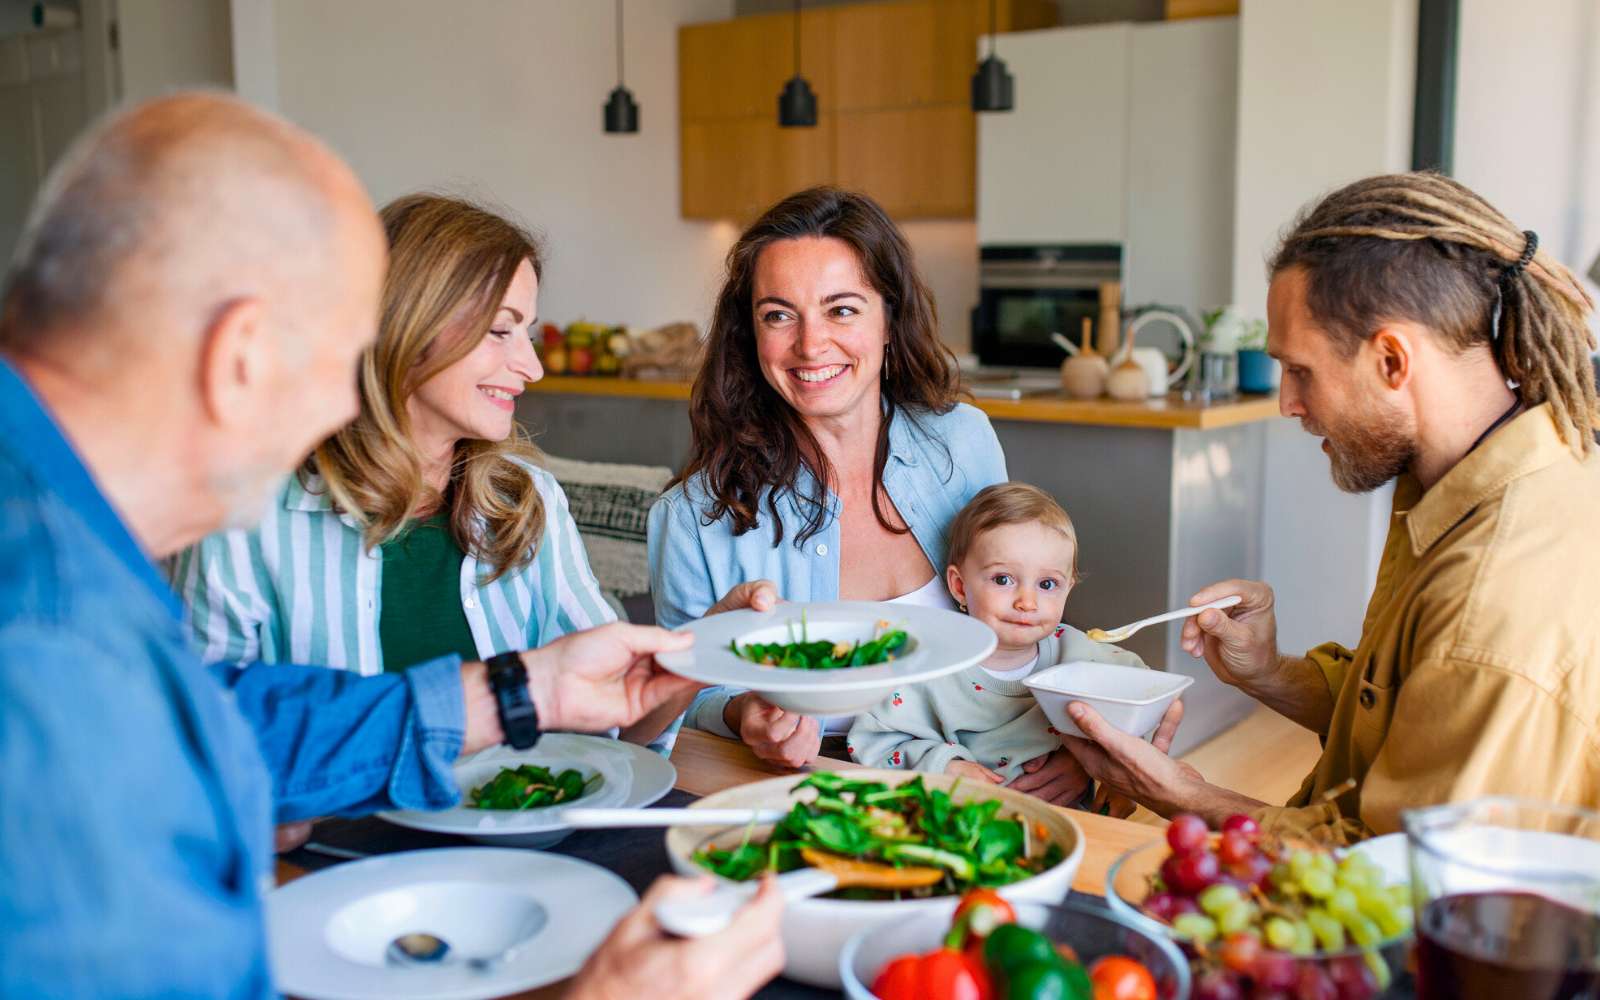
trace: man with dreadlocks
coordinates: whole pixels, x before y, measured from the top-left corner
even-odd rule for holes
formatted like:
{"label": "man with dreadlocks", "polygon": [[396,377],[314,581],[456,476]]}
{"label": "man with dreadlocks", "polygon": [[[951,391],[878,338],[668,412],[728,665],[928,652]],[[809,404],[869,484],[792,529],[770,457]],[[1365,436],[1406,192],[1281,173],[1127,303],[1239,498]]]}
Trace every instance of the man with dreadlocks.
{"label": "man with dreadlocks", "polygon": [[1444,175],[1415,172],[1360,180],[1324,198],[1296,221],[1269,263],[1269,351],[1284,364],[1280,409],[1322,440],[1338,487],[1364,493],[1396,479],[1393,519],[1357,649],[1328,644],[1297,657],[1277,650],[1273,592],[1263,583],[1233,580],[1215,584],[1192,597],[1196,605],[1236,593],[1244,599],[1228,613],[1208,611],[1186,623],[1181,643],[1223,679],[1323,737],[1324,753],[1290,804],[1277,809],[1204,782],[1195,771],[1110,728],[1085,705],[1069,709],[1090,740],[1066,740],[1089,774],[1164,814],[1191,810],[1214,822],[1247,811],[1271,827],[1361,835],[1395,831],[1403,809],[1490,793],[1600,807],[1600,457],[1596,453],[1597,405],[1586,316],[1594,305],[1572,274],[1481,197]]}

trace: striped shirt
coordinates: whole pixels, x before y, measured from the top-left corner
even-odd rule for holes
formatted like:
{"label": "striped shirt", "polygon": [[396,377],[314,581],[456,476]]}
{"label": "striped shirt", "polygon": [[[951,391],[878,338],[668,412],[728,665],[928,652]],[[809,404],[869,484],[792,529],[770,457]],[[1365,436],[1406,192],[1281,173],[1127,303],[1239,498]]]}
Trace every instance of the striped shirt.
{"label": "striped shirt", "polygon": [[[256,528],[214,533],[177,557],[172,581],[184,602],[186,620],[207,662],[320,664],[376,676],[385,670],[379,636],[382,552],[364,547],[361,528],[352,516],[336,512],[318,477],[312,476],[309,490],[294,475]],[[460,598],[479,657],[537,647],[560,636],[615,620],[590,568],[563,490],[546,470],[528,466],[545,506],[545,527],[532,562],[487,584],[479,580],[489,572],[469,553],[463,561],[459,585]]]}

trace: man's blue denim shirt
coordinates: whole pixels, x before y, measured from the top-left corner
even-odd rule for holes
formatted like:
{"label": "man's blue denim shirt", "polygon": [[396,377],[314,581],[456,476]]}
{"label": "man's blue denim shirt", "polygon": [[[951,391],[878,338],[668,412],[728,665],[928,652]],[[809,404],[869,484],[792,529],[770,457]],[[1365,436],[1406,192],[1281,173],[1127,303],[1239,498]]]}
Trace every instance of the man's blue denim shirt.
{"label": "man's blue denim shirt", "polygon": [[0,358],[0,997],[255,997],[273,994],[266,956],[262,904],[272,879],[271,828],[275,821],[394,808],[435,809],[452,805],[459,795],[451,771],[463,739],[464,715],[457,657],[446,657],[398,675],[366,678],[345,671],[278,665],[270,669],[205,668],[198,659],[178,618],[178,602],[23,378]]}

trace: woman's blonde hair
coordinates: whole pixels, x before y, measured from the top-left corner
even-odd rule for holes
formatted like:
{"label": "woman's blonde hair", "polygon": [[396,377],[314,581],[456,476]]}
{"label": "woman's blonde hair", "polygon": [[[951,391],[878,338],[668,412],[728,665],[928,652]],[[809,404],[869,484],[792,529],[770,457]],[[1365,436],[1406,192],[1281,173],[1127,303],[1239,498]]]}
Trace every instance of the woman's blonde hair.
{"label": "woman's blonde hair", "polygon": [[1059,532],[1072,543],[1073,559],[1070,582],[1076,583],[1079,578],[1078,561],[1078,542],[1074,524],[1064,508],[1049,494],[1035,486],[1016,482],[1007,482],[988,486],[977,493],[952,521],[949,531],[948,564],[958,566],[983,533],[1005,525],[1024,523],[1038,523]]}
{"label": "woman's blonde hair", "polygon": [[444,493],[424,482],[422,457],[411,439],[406,401],[420,385],[469,354],[486,334],[514,274],[525,259],[542,275],[542,260],[537,241],[521,227],[464,200],[431,194],[412,194],[388,203],[380,214],[388,238],[390,255],[376,341],[362,356],[359,375],[360,412],[354,421],[318,446],[302,471],[302,483],[318,474],[336,508],[360,521],[369,549],[395,536],[415,513],[448,507],[450,532],[463,551],[490,567],[485,583],[532,562],[544,525],[544,503],[525,464],[538,462],[540,454],[517,424],[506,441],[464,440],[458,443]]}

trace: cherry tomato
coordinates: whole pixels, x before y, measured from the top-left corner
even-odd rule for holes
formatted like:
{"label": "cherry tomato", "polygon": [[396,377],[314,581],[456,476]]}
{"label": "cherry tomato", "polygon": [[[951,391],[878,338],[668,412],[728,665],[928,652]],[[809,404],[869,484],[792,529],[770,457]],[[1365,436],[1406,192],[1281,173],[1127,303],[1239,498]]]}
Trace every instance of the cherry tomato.
{"label": "cherry tomato", "polygon": [[986,888],[977,888],[969,891],[964,895],[954,913],[951,927],[967,931],[977,938],[984,938],[997,926],[1016,922],[1015,908],[994,890]]}
{"label": "cherry tomato", "polygon": [[1094,1000],[1157,1000],[1157,988],[1152,975],[1142,964],[1133,959],[1123,956],[1114,955],[1103,957],[1092,964],[1089,970]]}

